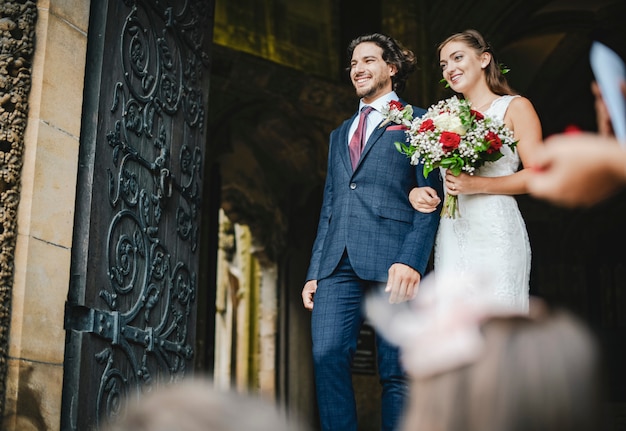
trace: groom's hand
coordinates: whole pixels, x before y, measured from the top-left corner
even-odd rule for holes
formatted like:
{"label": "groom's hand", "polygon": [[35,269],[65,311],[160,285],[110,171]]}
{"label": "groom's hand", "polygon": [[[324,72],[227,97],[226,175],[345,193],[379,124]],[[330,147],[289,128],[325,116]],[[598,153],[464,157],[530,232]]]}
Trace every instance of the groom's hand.
{"label": "groom's hand", "polygon": [[386,292],[390,293],[389,302],[393,304],[413,299],[416,295],[421,276],[419,272],[407,265],[399,263],[395,263],[388,269],[388,279],[385,291]]}
{"label": "groom's hand", "polygon": [[302,291],[302,296],[303,304],[306,310],[313,310],[314,302],[313,298],[317,288],[317,280],[310,280],[306,282]]}

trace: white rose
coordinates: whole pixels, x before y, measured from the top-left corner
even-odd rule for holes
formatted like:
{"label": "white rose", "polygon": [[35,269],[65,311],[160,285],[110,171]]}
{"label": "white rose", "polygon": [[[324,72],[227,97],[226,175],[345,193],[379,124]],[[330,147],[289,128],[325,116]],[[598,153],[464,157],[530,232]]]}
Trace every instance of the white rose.
{"label": "white rose", "polygon": [[463,125],[458,117],[450,115],[449,113],[443,113],[434,118],[433,121],[434,125],[441,130],[453,132],[458,134],[462,136],[466,133],[467,129]]}

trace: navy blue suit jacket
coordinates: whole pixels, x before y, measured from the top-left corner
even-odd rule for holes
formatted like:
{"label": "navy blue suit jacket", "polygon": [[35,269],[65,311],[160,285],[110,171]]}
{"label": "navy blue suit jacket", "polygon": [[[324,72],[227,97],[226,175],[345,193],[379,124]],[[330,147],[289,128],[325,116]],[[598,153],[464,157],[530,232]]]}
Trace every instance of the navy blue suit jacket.
{"label": "navy blue suit jacket", "polygon": [[[329,276],[336,267],[344,251],[347,250],[353,269],[361,279],[384,282],[388,279],[388,268],[395,263],[403,263],[424,274],[432,249],[440,218],[439,210],[429,214],[420,213],[412,208],[408,199],[409,191],[416,186],[430,186],[436,189],[439,196],[443,196],[441,178],[437,168],[425,180],[422,165],[412,165],[406,156],[397,151],[395,142],[406,142],[406,133],[394,123],[375,128],[369,137],[358,165],[353,173],[348,150],[348,132],[356,114],[331,133],[326,180],[317,236],[313,245],[311,261],[307,274],[307,280],[319,280]],[[425,111],[414,107],[414,114],[422,116]]]}

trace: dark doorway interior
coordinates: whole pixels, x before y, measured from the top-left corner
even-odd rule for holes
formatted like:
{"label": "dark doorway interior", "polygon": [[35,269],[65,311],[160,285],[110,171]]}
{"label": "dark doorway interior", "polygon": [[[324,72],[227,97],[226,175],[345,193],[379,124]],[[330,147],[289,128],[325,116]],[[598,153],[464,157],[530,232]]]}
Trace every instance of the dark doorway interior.
{"label": "dark doorway interior", "polygon": [[[626,3],[622,0],[584,1],[529,0],[458,2],[453,0],[404,2],[360,1],[316,1],[318,15],[307,15],[306,2],[296,5],[279,0],[267,0],[238,6],[228,3],[228,14],[216,21],[216,32],[225,31],[213,54],[211,85],[210,126],[220,164],[222,204],[231,220],[249,225],[271,259],[281,266],[282,335],[290,340],[281,356],[280,370],[282,395],[298,409],[307,411],[313,403],[313,388],[295,387],[312,379],[298,379],[288,368],[300,363],[299,372],[305,372],[309,354],[308,315],[300,305],[300,292],[316,227],[324,179],[328,133],[353,113],[357,102],[344,72],[346,64],[345,48],[349,40],[360,33],[382,31],[399,39],[419,56],[420,68],[403,97],[417,105],[428,105],[447,94],[440,84],[434,53],[436,44],[451,33],[469,28],[479,29],[493,45],[500,61],[512,69],[507,77],[514,87],[533,102],[542,120],[545,136],[562,131],[570,124],[592,132],[596,127],[590,83],[593,78],[587,57],[592,40],[602,40],[626,58]],[[626,238],[626,194],[587,210],[566,210],[522,195],[518,200],[529,230],[533,252],[532,293],[578,313],[597,331],[607,352],[612,402],[626,405],[626,374],[622,371],[626,356],[626,249],[621,246]],[[267,44],[253,49],[242,49],[241,32],[254,26]],[[272,35],[280,33],[276,51],[270,50]],[[267,52],[281,52],[280,61],[269,59]],[[307,24],[308,32],[287,31]],[[234,44],[229,46],[229,28]],[[238,18],[248,24],[238,26]]]}

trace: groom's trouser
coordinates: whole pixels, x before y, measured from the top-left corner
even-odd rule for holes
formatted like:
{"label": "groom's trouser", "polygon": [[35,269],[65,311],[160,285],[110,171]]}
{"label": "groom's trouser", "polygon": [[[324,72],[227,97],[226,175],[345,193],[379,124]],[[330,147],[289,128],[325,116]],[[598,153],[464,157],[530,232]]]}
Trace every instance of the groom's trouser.
{"label": "groom's trouser", "polygon": [[[322,431],[358,431],[356,405],[352,383],[351,364],[357,345],[360,328],[363,322],[362,305],[365,293],[371,288],[380,288],[381,283],[361,280],[354,272],[345,252],[343,257],[333,274],[327,278],[320,280],[314,297],[314,305],[312,315],[312,328],[313,356],[317,397]],[[392,431],[398,428],[408,390],[404,373],[399,363],[399,353],[397,348],[377,335],[376,339],[379,377],[382,387],[382,406],[381,411],[383,431]]]}

